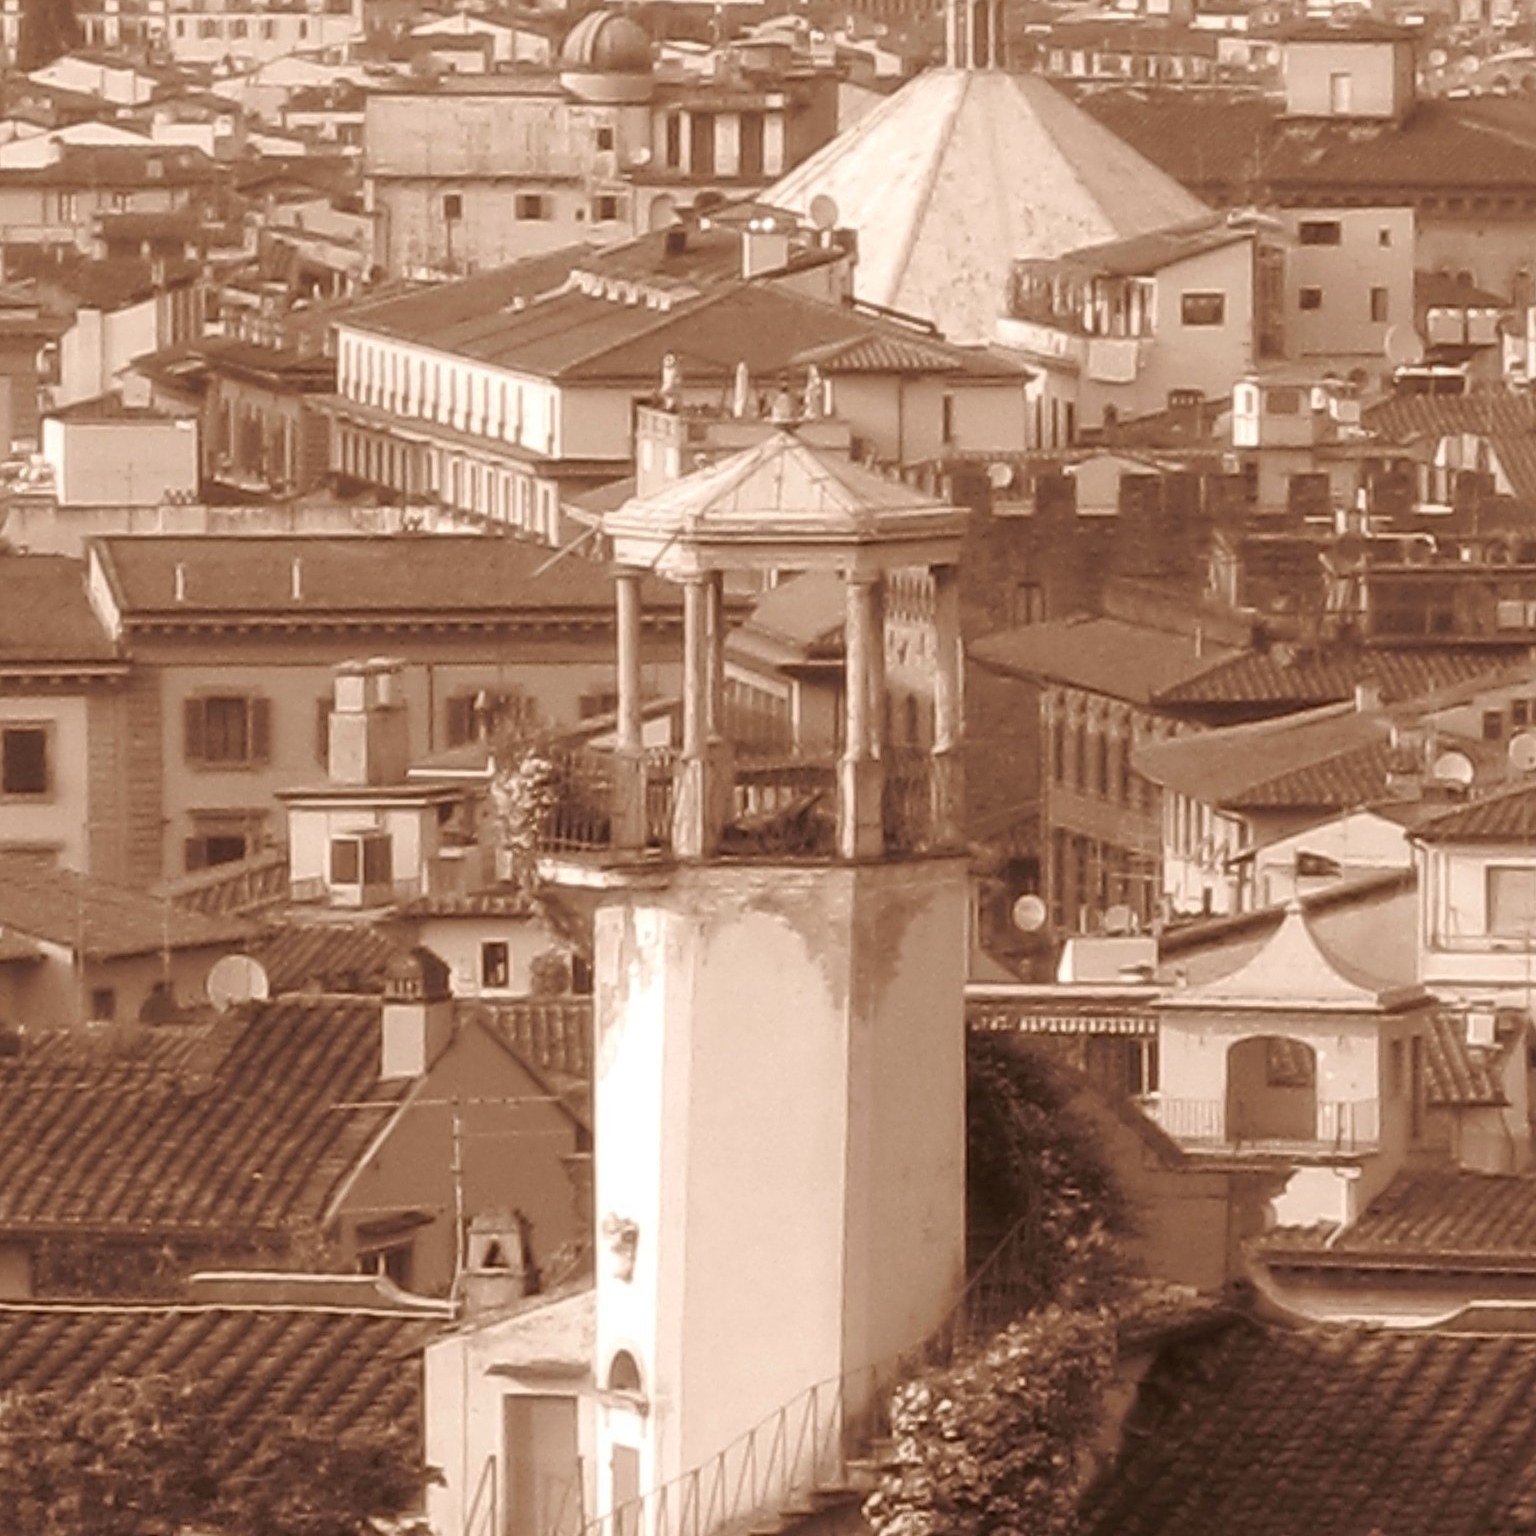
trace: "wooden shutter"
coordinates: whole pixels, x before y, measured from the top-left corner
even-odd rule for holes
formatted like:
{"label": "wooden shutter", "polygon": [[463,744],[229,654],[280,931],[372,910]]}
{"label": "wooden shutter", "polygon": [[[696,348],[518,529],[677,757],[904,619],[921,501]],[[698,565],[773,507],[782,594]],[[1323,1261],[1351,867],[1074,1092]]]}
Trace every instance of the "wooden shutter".
{"label": "wooden shutter", "polygon": [[323,766],[327,766],[329,762],[329,723],[334,703],[333,693],[327,692],[316,700],[316,723],[315,754],[317,762]]}
{"label": "wooden shutter", "polygon": [[269,762],[271,754],[271,700],[263,696],[254,696],[249,702],[250,740],[250,762],[259,764]]}
{"label": "wooden shutter", "polygon": [[204,701],[199,698],[188,698],[184,703],[184,735],[185,759],[189,762],[197,763],[205,760],[206,750]]}
{"label": "wooden shutter", "polygon": [[449,698],[447,708],[447,740],[450,748],[463,745],[475,739],[474,694],[462,694]]}

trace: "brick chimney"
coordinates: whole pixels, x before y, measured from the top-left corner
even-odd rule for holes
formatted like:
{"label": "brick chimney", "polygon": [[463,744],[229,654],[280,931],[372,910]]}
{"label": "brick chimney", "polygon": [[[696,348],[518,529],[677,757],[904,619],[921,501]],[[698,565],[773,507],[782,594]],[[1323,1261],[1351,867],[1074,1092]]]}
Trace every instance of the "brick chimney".
{"label": "brick chimney", "polygon": [[408,717],[403,695],[403,664],[398,660],[375,658],[366,661],[341,663],[335,670],[333,704],[329,722],[328,769],[331,782],[344,785],[392,785],[404,781],[409,763]]}
{"label": "brick chimney", "polygon": [[385,1081],[419,1077],[427,1071],[446,1048],[454,1028],[454,1013],[447,966],[433,951],[419,945],[390,963],[385,972],[382,1014],[380,1079]]}

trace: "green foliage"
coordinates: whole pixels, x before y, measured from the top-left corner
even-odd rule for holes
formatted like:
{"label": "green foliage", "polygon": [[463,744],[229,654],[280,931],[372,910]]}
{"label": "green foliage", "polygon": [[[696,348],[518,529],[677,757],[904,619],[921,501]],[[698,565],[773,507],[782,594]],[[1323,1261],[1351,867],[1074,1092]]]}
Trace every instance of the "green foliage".
{"label": "green foliage", "polygon": [[1125,1265],[1119,1239],[1130,1227],[1125,1203],[1087,1125],[1071,1114],[1071,1089],[1047,1057],[1005,1036],[977,1036],[970,1041],[968,1065],[968,1213],[972,1231],[1010,1237],[1006,1274],[991,1273],[989,1283],[1005,1283],[1020,1319],[898,1389],[890,1407],[896,1464],[864,1505],[874,1536],[1069,1536],[1094,1462],[1091,1451],[1115,1351],[1114,1307],[1124,1293]]}
{"label": "green foliage", "polygon": [[864,1514],[878,1536],[968,1536],[972,1533],[1017,1533],[1021,1536],[1067,1536],[1074,1528],[1077,1505],[1094,1471],[1089,1451],[1114,1357],[1114,1326],[1105,1312],[1067,1311],[1050,1305],[998,1333],[980,1352],[901,1388],[893,1401],[891,1426],[899,1467],[866,1502]]}
{"label": "green foliage", "polygon": [[176,1536],[188,1528],[210,1536],[369,1536],[378,1520],[395,1518],[416,1503],[426,1477],[410,1432],[399,1428],[373,1434],[324,1432],[300,1419],[244,1410],[226,1420],[208,1385],[161,1377],[100,1380],[78,1392],[16,1393],[0,1404],[0,1500],[7,1536]]}
{"label": "green foliage", "polygon": [[1118,1241],[1130,1228],[1125,1201],[1088,1127],[1071,1114],[1069,1091],[1058,1070],[1040,1053],[1005,1036],[977,1035],[968,1047],[968,1220],[971,1231],[997,1236],[1021,1226],[1020,1261],[1011,1278],[1021,1291],[1023,1308],[1051,1302],[1094,1305],[1115,1293],[1124,1261]]}

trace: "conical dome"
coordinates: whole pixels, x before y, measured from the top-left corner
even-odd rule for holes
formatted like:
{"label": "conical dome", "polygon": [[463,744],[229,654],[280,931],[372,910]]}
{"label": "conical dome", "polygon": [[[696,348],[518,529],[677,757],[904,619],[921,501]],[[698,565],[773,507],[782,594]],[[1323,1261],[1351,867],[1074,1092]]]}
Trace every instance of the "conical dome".
{"label": "conical dome", "polygon": [[1018,258],[1054,258],[1071,250],[1190,221],[1208,210],[1191,194],[1038,76],[945,68],[925,71],[766,191],[763,200],[809,217],[813,200],[826,195],[837,205],[839,223],[860,237],[854,288],[859,298],[931,319],[953,341],[989,341],[1004,304],[1009,271]]}

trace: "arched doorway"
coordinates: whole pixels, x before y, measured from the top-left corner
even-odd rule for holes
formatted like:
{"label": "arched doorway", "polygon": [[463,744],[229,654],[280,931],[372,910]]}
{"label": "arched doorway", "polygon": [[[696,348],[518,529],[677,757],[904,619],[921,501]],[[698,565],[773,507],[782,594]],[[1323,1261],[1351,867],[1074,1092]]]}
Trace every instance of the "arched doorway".
{"label": "arched doorway", "polygon": [[1316,1054],[1312,1047],[1297,1039],[1281,1036],[1258,1036],[1239,1041],[1228,1051],[1225,1117],[1227,1140],[1238,1144],[1267,1141],[1306,1142],[1317,1138]]}

